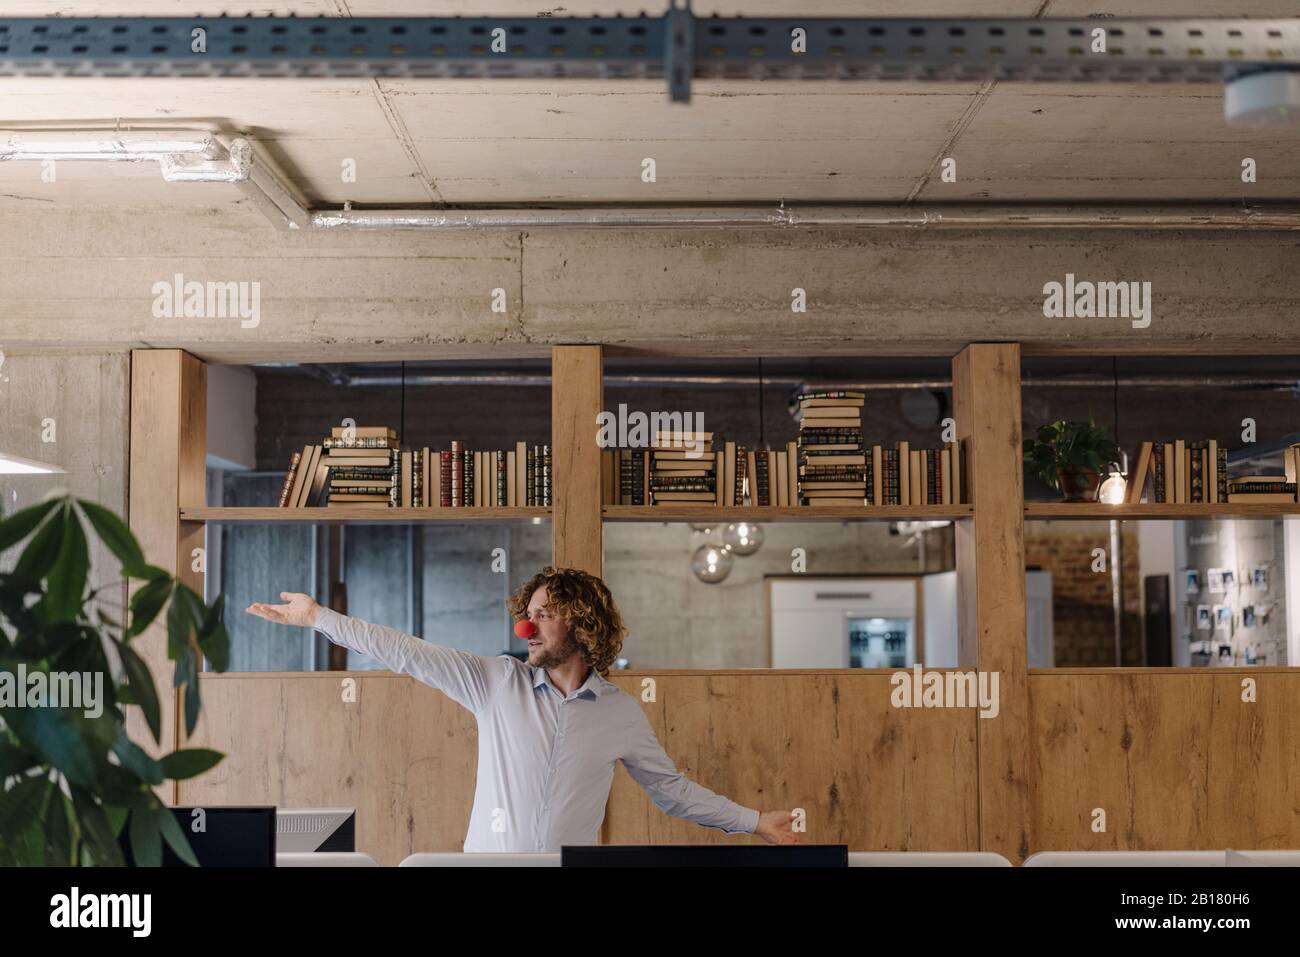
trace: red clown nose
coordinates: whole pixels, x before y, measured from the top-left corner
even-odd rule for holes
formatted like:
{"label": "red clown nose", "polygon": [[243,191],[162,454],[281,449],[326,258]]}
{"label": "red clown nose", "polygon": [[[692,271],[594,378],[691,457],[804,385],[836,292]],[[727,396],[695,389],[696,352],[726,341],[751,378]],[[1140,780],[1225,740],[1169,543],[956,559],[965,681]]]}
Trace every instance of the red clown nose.
{"label": "red clown nose", "polygon": [[522,639],[527,639],[532,637],[537,634],[539,630],[536,624],[530,620],[523,619],[515,623],[514,630],[516,636]]}

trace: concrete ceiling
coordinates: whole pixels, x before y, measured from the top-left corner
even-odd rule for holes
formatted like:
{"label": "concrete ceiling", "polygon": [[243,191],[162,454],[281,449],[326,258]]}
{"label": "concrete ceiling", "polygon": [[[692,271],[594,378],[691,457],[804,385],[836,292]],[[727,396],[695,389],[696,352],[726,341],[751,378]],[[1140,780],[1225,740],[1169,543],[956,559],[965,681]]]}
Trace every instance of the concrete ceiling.
{"label": "concrete ceiling", "polygon": [[[0,130],[91,128],[208,130],[252,135],[309,204],[446,204],[871,201],[875,202],[1300,201],[1300,127],[1253,132],[1224,124],[1220,86],[699,82],[690,106],[670,104],[662,82],[542,81],[100,80],[0,79]],[[54,183],[43,183],[39,163],[0,163],[0,207],[225,206],[247,202],[228,184],[164,184],[155,165],[64,162]],[[298,0],[276,3],[177,4],[174,0],[0,0],[0,15],[176,15],[179,11],[311,15],[430,15],[427,0]],[[1222,16],[1221,5],[1208,0],[1117,2],[1100,8],[1080,0],[933,0],[906,5],[908,14],[982,16]],[[898,15],[894,4],[845,0],[719,2],[694,4],[697,15],[719,14]],[[578,15],[640,12],[601,0],[572,7],[514,0],[489,3],[454,0],[436,6],[441,15]],[[1234,16],[1295,16],[1295,0],[1238,0]],[[957,183],[940,182],[937,163],[949,155],[957,160]],[[646,185],[639,177],[643,157],[655,158],[659,181]],[[1257,160],[1258,183],[1241,183],[1242,158]],[[356,160],[357,182],[344,182],[341,173],[345,159]]]}

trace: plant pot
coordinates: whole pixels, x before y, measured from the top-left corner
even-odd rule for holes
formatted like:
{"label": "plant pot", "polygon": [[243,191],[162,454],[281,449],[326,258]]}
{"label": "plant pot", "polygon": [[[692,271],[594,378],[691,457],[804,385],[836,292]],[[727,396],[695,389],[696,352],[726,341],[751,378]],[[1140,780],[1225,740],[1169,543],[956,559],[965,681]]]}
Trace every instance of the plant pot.
{"label": "plant pot", "polygon": [[[1095,470],[1066,467],[1058,468],[1058,482],[1064,502],[1093,502],[1097,501],[1101,478],[1100,473]],[[1083,476],[1087,484],[1080,488],[1076,476]]]}

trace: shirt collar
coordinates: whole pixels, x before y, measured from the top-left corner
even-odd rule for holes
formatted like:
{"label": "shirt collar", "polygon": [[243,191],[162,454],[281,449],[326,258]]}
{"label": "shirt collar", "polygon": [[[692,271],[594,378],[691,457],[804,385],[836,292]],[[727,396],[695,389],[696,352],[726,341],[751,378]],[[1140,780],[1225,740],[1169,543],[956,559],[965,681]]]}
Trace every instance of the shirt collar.
{"label": "shirt collar", "polygon": [[[593,667],[584,683],[577,690],[578,694],[584,691],[590,691],[594,697],[598,697],[606,691],[609,684]],[[535,689],[545,684],[551,687],[558,695],[559,691],[549,681],[544,668],[529,666],[532,670],[532,685]]]}

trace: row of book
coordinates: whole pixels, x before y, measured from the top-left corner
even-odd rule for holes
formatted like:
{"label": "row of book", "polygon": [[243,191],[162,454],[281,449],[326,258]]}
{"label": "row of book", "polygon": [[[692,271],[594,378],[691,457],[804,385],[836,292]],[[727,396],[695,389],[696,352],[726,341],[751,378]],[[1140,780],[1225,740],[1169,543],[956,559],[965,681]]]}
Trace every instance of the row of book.
{"label": "row of book", "polygon": [[602,449],[602,505],[649,505],[690,503],[728,507],[737,505],[826,507],[833,506],[956,504],[962,501],[962,463],[958,442],[936,449],[912,449],[903,441],[889,449],[877,444],[859,451],[839,450],[823,451],[815,442],[802,450],[797,441],[788,442],[784,449],[749,449],[728,440],[715,450],[710,432],[706,440],[697,433],[692,447],[659,438],[650,447]]}
{"label": "row of book", "polygon": [[451,449],[402,449],[395,430],[387,427],[336,427],[320,445],[310,444],[293,454],[278,503],[280,507],[549,507],[552,494],[552,466],[550,445],[518,442],[513,450],[468,450],[462,441],[451,441]]}
{"label": "row of book", "polygon": [[1297,501],[1297,474],[1300,470],[1300,443],[1284,449],[1284,475],[1245,475],[1228,478],[1227,450],[1212,439],[1190,441],[1178,439],[1171,441],[1143,442],[1139,448],[1136,466],[1127,485],[1125,502],[1132,503],[1146,502],[1168,504],[1293,503]]}
{"label": "row of book", "polygon": [[[780,449],[749,449],[729,440],[715,449],[712,432],[658,432],[649,448],[602,449],[603,505],[691,503],[731,506],[943,505],[962,502],[962,462],[957,442],[935,449],[911,449],[906,441],[889,448],[861,443],[860,406],[826,404],[855,398],[854,394],[804,394],[801,400],[818,404],[799,407],[800,436]],[[280,507],[358,506],[367,507],[548,507],[551,503],[551,446],[518,442],[513,450],[469,451],[457,440],[447,449],[402,450],[395,431],[386,427],[334,428],[329,437],[294,454],[280,495]],[[835,415],[821,412],[803,415],[808,409],[835,409]]]}

